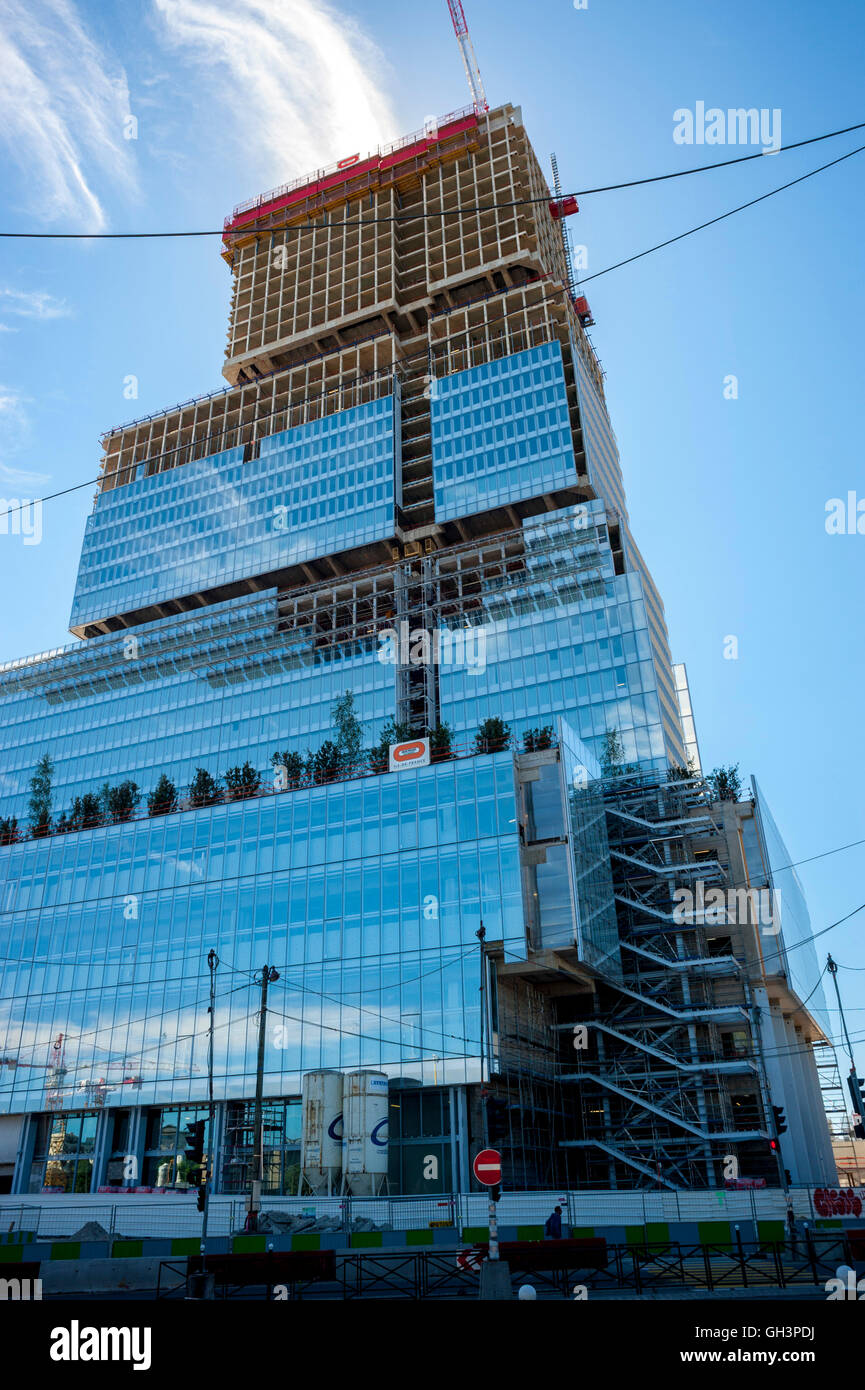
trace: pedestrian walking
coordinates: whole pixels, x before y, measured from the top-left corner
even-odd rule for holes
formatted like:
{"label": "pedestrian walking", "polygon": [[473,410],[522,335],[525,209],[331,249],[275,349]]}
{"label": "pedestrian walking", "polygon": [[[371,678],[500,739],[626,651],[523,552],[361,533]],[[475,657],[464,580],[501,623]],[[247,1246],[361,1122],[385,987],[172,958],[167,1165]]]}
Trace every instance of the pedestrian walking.
{"label": "pedestrian walking", "polygon": [[562,1235],[562,1220],[561,1222],[562,1208],[558,1204],[547,1219],[544,1230],[545,1238],[556,1239],[561,1239]]}
{"label": "pedestrian walking", "polygon": [[786,1221],[791,1250],[794,1257],[797,1255],[797,1247],[798,1237],[795,1214],[792,1203],[788,1203],[786,1213]]}

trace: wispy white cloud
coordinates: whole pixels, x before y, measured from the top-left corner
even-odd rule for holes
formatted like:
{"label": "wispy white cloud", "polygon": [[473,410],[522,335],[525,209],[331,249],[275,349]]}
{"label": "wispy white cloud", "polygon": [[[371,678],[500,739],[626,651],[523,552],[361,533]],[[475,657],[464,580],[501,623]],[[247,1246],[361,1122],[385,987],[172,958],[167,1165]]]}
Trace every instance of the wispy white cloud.
{"label": "wispy white cloud", "polygon": [[49,320],[68,316],[72,312],[67,302],[44,291],[22,291],[7,287],[0,287],[0,312],[10,313],[20,317],[39,320]]}
{"label": "wispy white cloud", "polygon": [[37,489],[50,480],[53,475],[29,470],[23,470],[12,468],[0,462],[0,483],[14,487],[18,490]]}
{"label": "wispy white cloud", "polygon": [[130,108],[128,87],[123,69],[113,68],[86,30],[71,0],[4,0],[0,34],[0,140],[24,174],[21,197],[32,213],[49,222],[65,221],[77,229],[100,231],[107,223],[102,201],[107,180],[129,192],[135,184],[130,145],[123,137],[123,122]]}
{"label": "wispy white cloud", "polygon": [[40,474],[30,474],[16,468],[12,468],[4,461],[25,449],[31,439],[31,422],[28,411],[29,398],[15,386],[0,385],[0,485],[16,485],[20,488],[35,486]]}
{"label": "wispy white cloud", "polygon": [[21,413],[23,408],[24,397],[16,388],[0,385],[0,419],[7,420],[18,417]]}
{"label": "wispy white cloud", "polygon": [[[10,387],[0,384],[0,450],[5,455],[16,452],[26,441],[30,432],[30,423],[26,409],[27,397],[15,387]],[[10,471],[7,466],[0,463],[0,468],[5,475]]]}
{"label": "wispy white cloud", "polygon": [[210,137],[216,147],[236,140],[251,176],[276,184],[349,154],[370,149],[394,135],[397,126],[384,90],[383,60],[379,51],[354,23],[317,0],[153,0],[169,42],[197,66],[198,80],[208,84],[208,100],[199,108],[207,113]]}

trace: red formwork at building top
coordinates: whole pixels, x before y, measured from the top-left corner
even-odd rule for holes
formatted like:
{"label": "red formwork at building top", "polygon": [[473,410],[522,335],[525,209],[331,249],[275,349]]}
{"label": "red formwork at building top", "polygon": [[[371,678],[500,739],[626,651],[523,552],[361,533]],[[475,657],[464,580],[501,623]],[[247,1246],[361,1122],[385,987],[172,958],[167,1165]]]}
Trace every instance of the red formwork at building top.
{"label": "red formwork at building top", "polygon": [[362,159],[357,155],[353,155],[296,182],[261,195],[248,203],[239,205],[225,221],[225,241],[229,235],[250,226],[258,219],[337,188],[348,181],[377,172],[385,172],[400,164],[427,153],[439,143],[478,125],[478,118],[471,107],[442,118],[435,127],[417,132]]}

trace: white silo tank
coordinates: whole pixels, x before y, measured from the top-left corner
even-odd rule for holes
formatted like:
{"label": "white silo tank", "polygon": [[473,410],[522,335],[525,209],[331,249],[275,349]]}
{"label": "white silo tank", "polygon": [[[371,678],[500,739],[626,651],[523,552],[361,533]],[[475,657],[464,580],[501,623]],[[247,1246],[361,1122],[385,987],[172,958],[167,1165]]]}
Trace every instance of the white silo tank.
{"label": "white silo tank", "polygon": [[388,1079],[385,1074],[372,1071],[356,1071],[345,1074],[343,1092],[343,1189],[357,1196],[377,1195],[385,1188],[388,1170]]}
{"label": "white silo tank", "polygon": [[300,1187],[306,1186],[311,1192],[332,1194],[336,1187],[342,1164],[343,1080],[342,1072],[334,1070],[321,1070],[303,1074],[302,1082],[301,1170]]}

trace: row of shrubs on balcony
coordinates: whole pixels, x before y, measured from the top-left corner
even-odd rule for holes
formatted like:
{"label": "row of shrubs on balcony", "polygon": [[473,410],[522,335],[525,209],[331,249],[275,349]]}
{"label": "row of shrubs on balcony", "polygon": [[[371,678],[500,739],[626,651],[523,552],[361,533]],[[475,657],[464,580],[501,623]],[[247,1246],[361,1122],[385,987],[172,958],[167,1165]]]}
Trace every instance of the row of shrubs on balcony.
{"label": "row of shrubs on balcony", "polygon": [[[441,723],[420,733],[407,725],[391,720],[383,727],[378,742],[371,748],[363,749],[361,728],[355,713],[353,696],[350,691],[333,706],[337,738],[325,740],[317,750],[304,755],[289,750],[272,753],[273,783],[264,787],[262,774],[248,761],[228,769],[220,778],[199,767],[183,796],[165,772],[161,774],[154,788],[144,799],[148,817],[163,816],[179,810],[245,800],[271,790],[287,790],[322,785],[347,778],[388,772],[390,745],[424,736],[430,739],[431,761],[441,761],[455,757],[450,726]],[[75,797],[69,810],[54,818],[52,811],[53,762],[47,753],[40,759],[30,783],[29,830],[19,825],[17,818],[0,818],[0,845],[125,822],[137,817],[143,794],[137,783],[129,779]],[[467,753],[494,753],[515,746],[510,727],[495,716],[482,722]],[[535,751],[553,746],[553,728],[547,727],[527,731],[523,736],[524,751]]]}

